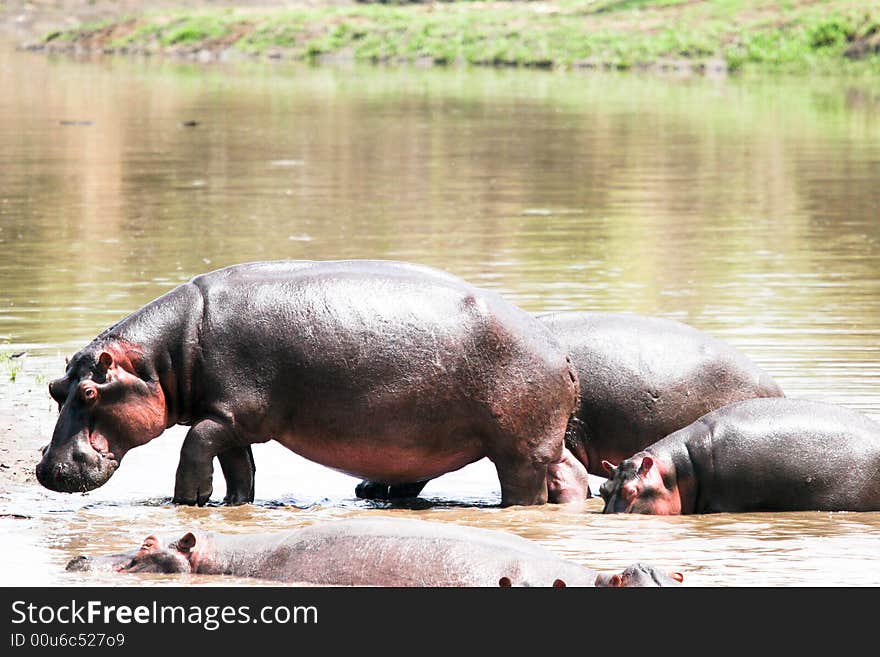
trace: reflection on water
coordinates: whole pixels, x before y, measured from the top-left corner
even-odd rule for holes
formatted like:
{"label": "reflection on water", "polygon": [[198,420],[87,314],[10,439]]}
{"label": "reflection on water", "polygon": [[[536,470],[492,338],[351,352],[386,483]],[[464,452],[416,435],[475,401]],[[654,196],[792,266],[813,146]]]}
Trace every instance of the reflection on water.
{"label": "reflection on water", "polygon": [[[86,63],[0,51],[0,173],[0,351],[29,351],[25,368],[3,394],[15,395],[61,373],[63,358],[124,315],[195,274],[236,262],[280,258],[392,258],[432,264],[494,289],[531,311],[569,309],[628,310],[684,320],[740,347],[779,380],[789,395],[822,399],[880,416],[880,267],[876,258],[880,239],[880,88],[826,80],[821,90],[802,80],[692,80],[506,71],[317,68],[247,65],[227,68],[126,60]],[[168,505],[183,427],[130,454],[106,487],[79,497],[0,480],[0,511],[29,518],[0,517],[5,542],[2,582],[10,584],[84,584],[94,578],[61,572],[71,555],[128,549],[157,528],[262,531],[359,514],[397,514],[515,531],[591,567],[611,570],[639,560],[680,571],[694,584],[880,584],[880,514],[755,514],[676,518],[605,517],[596,499],[583,506],[501,510],[495,469],[486,460],[430,483],[421,501],[403,509],[354,499],[353,479],[304,461],[276,445],[256,446],[258,505],[241,508],[177,509]],[[30,406],[44,435],[29,437],[33,450],[48,439],[53,421],[49,402]],[[129,576],[126,583],[167,583],[168,579]],[[225,489],[217,476],[215,498]]]}

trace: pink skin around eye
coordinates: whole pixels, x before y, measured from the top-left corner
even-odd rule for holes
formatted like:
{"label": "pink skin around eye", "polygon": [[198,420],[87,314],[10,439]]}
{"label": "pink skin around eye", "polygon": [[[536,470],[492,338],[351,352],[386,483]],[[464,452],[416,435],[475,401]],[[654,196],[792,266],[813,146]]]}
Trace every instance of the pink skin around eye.
{"label": "pink skin around eye", "polygon": [[681,514],[681,500],[678,488],[674,486],[672,490],[667,489],[657,468],[655,467],[647,474],[651,479],[650,485],[655,490],[660,491],[660,495],[655,498],[652,503],[652,513],[656,515],[677,515]]}
{"label": "pink skin around eye", "polygon": [[627,512],[633,512],[633,506],[639,501],[639,497],[642,491],[649,490],[658,494],[651,497],[650,502],[646,500],[640,507],[638,512],[649,513],[655,515],[677,515],[681,513],[681,501],[679,492],[675,486],[672,490],[667,489],[662,473],[663,465],[649,456],[645,456],[639,467],[636,479],[624,485],[621,490],[622,497],[629,504]]}

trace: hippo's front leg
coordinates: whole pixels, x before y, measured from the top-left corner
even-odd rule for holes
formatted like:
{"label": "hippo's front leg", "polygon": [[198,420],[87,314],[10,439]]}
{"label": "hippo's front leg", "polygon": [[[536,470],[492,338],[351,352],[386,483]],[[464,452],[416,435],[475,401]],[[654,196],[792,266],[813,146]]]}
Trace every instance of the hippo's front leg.
{"label": "hippo's front leg", "polygon": [[202,420],[191,427],[182,445],[180,459],[176,475],[174,498],[172,502],[176,504],[204,506],[208,501],[213,491],[213,459],[228,449],[232,441],[229,431],[217,420]]}
{"label": "hippo's front leg", "polygon": [[548,468],[548,498],[550,502],[561,504],[575,502],[581,502],[591,497],[589,486],[589,477],[587,469],[568,448],[564,448],[560,460],[550,464]]}
{"label": "hippo's front leg", "polygon": [[255,477],[255,466],[251,446],[244,447],[233,447],[219,454],[218,459],[226,482],[227,488],[224,504],[229,505],[239,505],[252,503],[254,499]]}

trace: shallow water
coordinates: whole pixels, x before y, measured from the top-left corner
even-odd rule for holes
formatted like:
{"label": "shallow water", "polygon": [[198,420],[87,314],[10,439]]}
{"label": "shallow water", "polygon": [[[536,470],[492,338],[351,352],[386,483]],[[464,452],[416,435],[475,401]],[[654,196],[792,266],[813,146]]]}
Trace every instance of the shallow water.
{"label": "shallow water", "polygon": [[[201,66],[170,62],[106,59],[91,63],[0,51],[0,353],[28,352],[14,384],[4,381],[0,394],[22,400],[38,436],[26,435],[29,450],[48,441],[54,421],[51,401],[38,390],[63,371],[63,360],[109,324],[197,273],[249,259],[387,257],[435,265],[502,294],[531,311],[574,309],[633,311],[680,319],[735,344],[776,377],[789,395],[836,402],[880,418],[880,89],[876,82],[796,79],[721,80],[505,71],[310,68],[252,64]],[[183,427],[130,454],[107,486],[86,495],[64,495],[12,481],[0,468],[0,528],[5,540],[0,576],[3,584],[170,583],[174,578],[69,574],[62,567],[73,555],[130,549],[149,533],[193,527],[233,532],[262,531],[352,515],[394,514],[511,530],[599,570],[641,561],[684,572],[688,585],[880,585],[880,513],[775,513],[666,518],[599,515],[602,503],[502,510],[494,467],[485,460],[432,482],[413,508],[395,509],[354,499],[354,479],[305,461],[276,445],[257,445],[257,504],[241,508],[176,508],[168,505]],[[222,499],[223,481],[216,476],[214,499]],[[3,361],[0,376],[8,380],[12,361]]]}

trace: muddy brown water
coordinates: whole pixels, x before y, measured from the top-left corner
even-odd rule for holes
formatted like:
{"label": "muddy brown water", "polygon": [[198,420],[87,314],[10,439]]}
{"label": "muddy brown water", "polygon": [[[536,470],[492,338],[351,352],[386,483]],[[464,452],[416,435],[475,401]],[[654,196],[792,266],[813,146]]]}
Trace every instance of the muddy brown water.
{"label": "muddy brown water", "polygon": [[[242,261],[282,258],[390,258],[433,264],[500,293],[531,311],[574,309],[635,311],[683,320],[733,343],[777,377],[789,395],[832,401],[880,418],[880,89],[875,81],[788,79],[695,79],[538,72],[307,67],[241,63],[209,66],[131,59],[80,61],[20,53],[4,46],[0,61],[0,354],[28,353],[24,358],[0,361],[6,444],[15,436],[29,455],[49,438],[55,417],[44,383],[63,371],[63,359],[122,316],[199,272]],[[277,445],[257,445],[257,504],[239,508],[176,508],[169,505],[182,427],[129,454],[107,486],[85,495],[55,494],[0,470],[0,531],[3,535],[2,584],[174,583],[173,577],[68,575],[62,567],[76,553],[96,554],[136,546],[148,532],[199,528],[233,532],[264,531],[341,517],[391,514],[514,531],[593,568],[612,570],[639,560],[682,572],[693,585],[880,585],[880,513],[772,513],[668,518],[600,515],[601,503],[501,510],[495,469],[486,460],[433,481],[417,504],[395,509],[354,499],[354,479],[301,459]],[[216,477],[215,499],[222,499],[223,482]]]}

